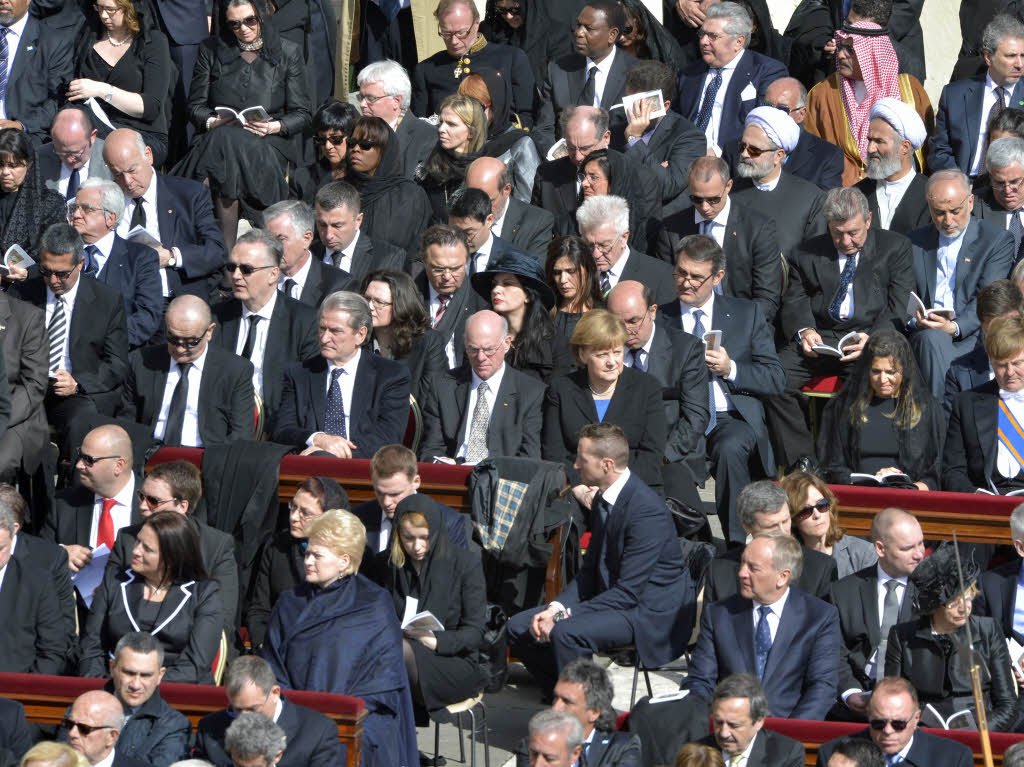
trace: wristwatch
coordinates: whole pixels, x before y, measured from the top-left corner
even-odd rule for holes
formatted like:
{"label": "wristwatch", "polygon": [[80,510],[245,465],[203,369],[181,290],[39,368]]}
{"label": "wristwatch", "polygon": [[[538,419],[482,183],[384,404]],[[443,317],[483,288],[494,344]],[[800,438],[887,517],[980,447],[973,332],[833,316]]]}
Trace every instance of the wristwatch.
{"label": "wristwatch", "polygon": [[171,255],[168,260],[167,264],[169,268],[175,268],[178,264],[178,260],[176,256],[172,250]]}

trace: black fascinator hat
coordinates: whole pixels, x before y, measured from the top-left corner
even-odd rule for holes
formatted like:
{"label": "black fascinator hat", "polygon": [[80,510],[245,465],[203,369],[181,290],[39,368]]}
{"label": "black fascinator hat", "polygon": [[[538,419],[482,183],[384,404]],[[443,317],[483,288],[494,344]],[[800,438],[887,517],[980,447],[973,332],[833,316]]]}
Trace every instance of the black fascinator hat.
{"label": "black fascinator hat", "polygon": [[947,541],[940,544],[931,555],[923,560],[910,576],[909,580],[916,587],[915,609],[922,615],[928,614],[958,597],[979,579],[980,568],[972,558],[964,558],[961,554],[961,562],[963,570],[963,590],[957,569],[955,545]]}

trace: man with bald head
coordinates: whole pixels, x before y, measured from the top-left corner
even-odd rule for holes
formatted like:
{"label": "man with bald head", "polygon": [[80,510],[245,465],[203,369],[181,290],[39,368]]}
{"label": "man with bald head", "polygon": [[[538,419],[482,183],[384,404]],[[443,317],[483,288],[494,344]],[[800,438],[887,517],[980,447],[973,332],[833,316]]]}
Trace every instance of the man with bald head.
{"label": "man with bald head", "polygon": [[199,182],[158,173],[153,166],[153,155],[138,133],[129,129],[118,129],[108,134],[103,149],[103,158],[114,180],[125,194],[126,206],[117,229],[118,235],[130,240],[129,233],[144,229],[145,235],[135,235],[139,241],[152,246],[158,252],[163,295],[168,298],[188,293],[208,300],[212,282],[216,283],[227,257],[227,248],[215,218],[209,189]]}
{"label": "man with bald head", "polygon": [[491,310],[481,310],[466,320],[464,342],[470,370],[461,367],[446,375],[434,375],[425,383],[422,406],[424,430],[420,450],[420,460],[429,462],[438,459],[451,463],[475,464],[489,457],[506,456],[540,458],[540,440],[545,387],[543,383],[507,365],[504,358],[512,341],[506,320]]}
{"label": "man with bald head", "polygon": [[88,178],[110,179],[110,172],[102,158],[104,140],[99,138],[90,117],[81,106],[69,105],[58,112],[50,128],[51,143],[45,144],[37,153],[37,162],[40,175],[47,187],[56,191],[69,200],[73,199],[80,183]]}
{"label": "man with bald head", "polygon": [[466,175],[466,186],[484,191],[490,197],[494,222],[491,226],[492,234],[535,256],[541,262],[545,260],[547,248],[552,238],[553,216],[547,211],[516,198],[513,194],[513,173],[501,160],[491,157],[480,157],[469,165]]}
{"label": "man with bald head", "polygon": [[915,588],[908,578],[925,556],[922,528],[914,516],[899,508],[891,507],[879,512],[872,521],[871,537],[878,559],[877,563],[846,576],[833,584],[829,600],[838,610],[842,639],[839,670],[839,698],[830,718],[858,721],[865,721],[867,703],[876,681],[884,676],[884,659],[889,629],[897,622],[906,622],[915,617],[913,608]]}
{"label": "man with bald head", "polygon": [[145,347],[134,352],[118,415],[151,427],[154,438],[170,446],[200,447],[253,438],[253,363],[209,342],[215,326],[209,306],[197,296],[183,295],[169,303],[166,315],[166,344]]}
{"label": "man with bald head", "polygon": [[142,522],[141,514],[135,492],[136,483],[133,471],[133,446],[128,433],[119,426],[111,424],[97,427],[87,433],[74,455],[74,464],[80,484],[57,491],[52,512],[47,516],[40,536],[67,549],[70,569],[75,573],[90,561],[92,550],[102,543],[112,550],[119,529]]}
{"label": "man with bald head", "polygon": [[119,753],[115,746],[126,721],[123,706],[113,694],[100,690],[94,690],[82,694],[76,699],[63,723],[66,730],[69,745],[84,756],[93,767],[150,767],[147,763],[132,756],[128,753]]}
{"label": "man with bald head", "polygon": [[946,373],[953,359],[968,352],[977,343],[980,327],[976,306],[977,294],[989,283],[1007,276],[1013,266],[1014,238],[1005,230],[989,222],[972,218],[971,213],[974,200],[968,177],[958,170],[944,170],[934,173],[927,183],[926,191],[932,224],[915,230],[909,235],[914,246],[914,264],[915,292],[928,309],[939,307],[955,312],[953,319],[934,312],[924,316],[920,311],[908,320],[911,344],[926,383],[938,401],[942,401]]}

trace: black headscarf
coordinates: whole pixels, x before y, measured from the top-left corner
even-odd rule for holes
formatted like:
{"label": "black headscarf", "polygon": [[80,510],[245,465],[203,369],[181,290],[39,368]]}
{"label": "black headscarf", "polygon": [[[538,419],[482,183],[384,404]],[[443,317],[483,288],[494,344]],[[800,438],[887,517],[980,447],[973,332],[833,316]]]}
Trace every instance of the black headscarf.
{"label": "black headscarf", "polygon": [[648,243],[652,242],[656,227],[660,221],[662,214],[661,193],[660,186],[651,175],[644,173],[623,154],[611,149],[607,149],[607,158],[609,169],[609,194],[621,197],[629,203],[630,231],[629,243],[635,249],[641,252],[647,252]]}
{"label": "black headscarf", "polygon": [[355,170],[349,167],[346,173],[345,180],[352,184],[360,193],[362,206],[364,209],[379,198],[388,194],[407,183],[412,183],[401,174],[401,149],[392,129],[388,125],[388,142],[382,150],[379,162],[373,176]]}
{"label": "black headscarf", "polygon": [[511,149],[512,145],[528,134],[513,125],[511,105],[513,100],[511,85],[500,73],[492,69],[478,68],[475,72],[485,81],[491,100],[491,119],[488,127],[487,140],[481,151],[482,156],[499,157]]}
{"label": "black headscarf", "polygon": [[320,484],[324,493],[323,511],[326,512],[330,510],[337,509],[350,510],[350,501],[346,491],[337,481],[329,477],[323,476],[316,476],[315,478]]}
{"label": "black headscarf", "polygon": [[650,59],[663,62],[676,73],[686,65],[685,57],[678,42],[654,16],[640,0],[619,0],[622,4],[637,13],[640,17],[646,32],[645,43],[650,53]]}
{"label": "black headscarf", "polygon": [[526,55],[538,84],[543,80],[547,67],[548,59],[571,51],[572,31],[567,19],[555,19],[548,4],[557,6],[558,2],[550,0],[518,0],[524,21],[519,29],[513,29],[495,12],[496,0],[487,0],[485,15],[480,25],[480,32],[490,42],[498,43],[522,49]]}
{"label": "black headscarf", "polygon": [[416,512],[426,517],[429,534],[428,552],[418,574],[407,555],[405,564],[400,568],[389,561],[389,570],[385,584],[390,590],[399,619],[405,612],[406,597],[410,596],[418,600],[418,611],[431,610],[436,616],[441,610],[430,608],[450,602],[452,585],[456,583],[456,559],[452,552],[445,522],[437,503],[428,496],[416,493],[402,500],[397,506],[393,521],[393,535],[396,541],[403,517],[411,512]]}

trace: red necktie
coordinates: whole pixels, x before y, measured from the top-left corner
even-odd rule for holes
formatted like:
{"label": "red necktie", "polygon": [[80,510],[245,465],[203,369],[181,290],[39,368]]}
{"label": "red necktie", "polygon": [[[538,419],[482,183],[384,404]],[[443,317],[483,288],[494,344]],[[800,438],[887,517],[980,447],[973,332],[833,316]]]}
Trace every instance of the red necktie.
{"label": "red necktie", "polygon": [[116,504],[116,500],[109,498],[104,498],[101,515],[98,526],[97,537],[97,546],[105,543],[109,549],[113,549],[115,533],[111,510]]}
{"label": "red necktie", "polygon": [[452,296],[439,296],[439,305],[434,317],[433,324],[433,329],[436,329],[444,314],[446,309],[446,305]]}

